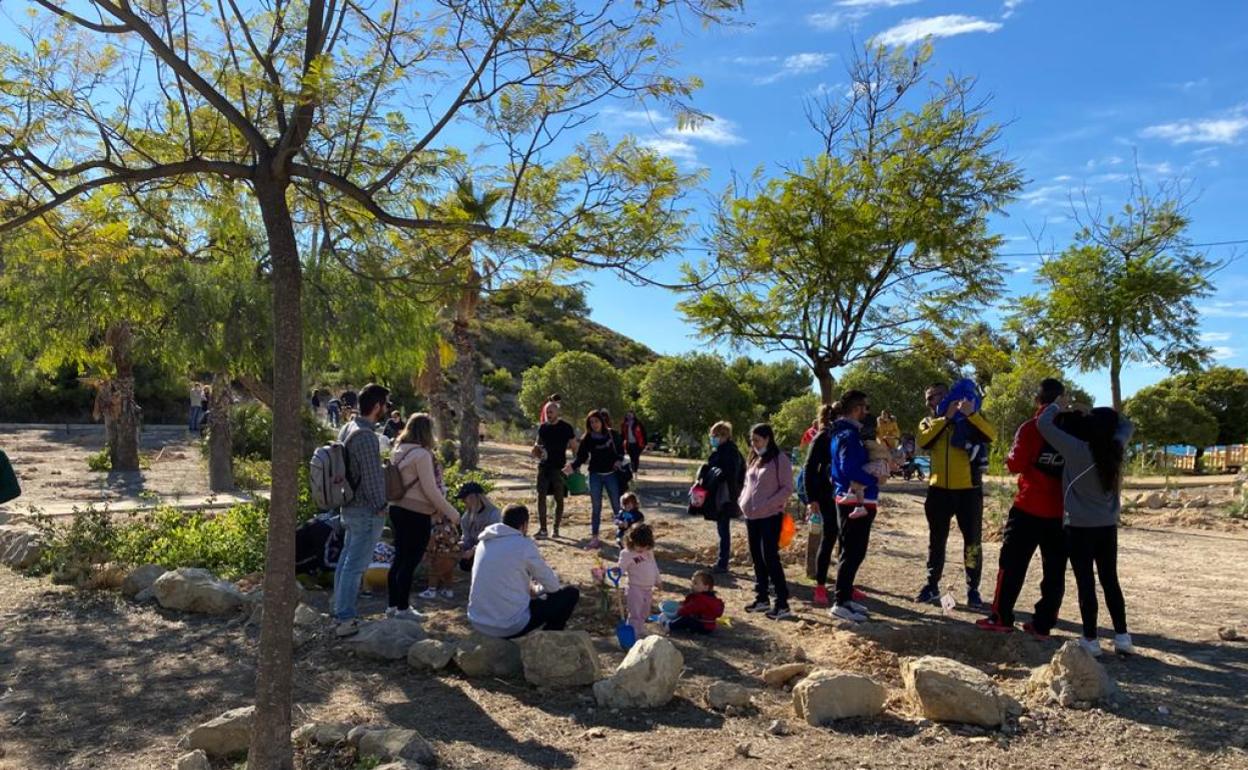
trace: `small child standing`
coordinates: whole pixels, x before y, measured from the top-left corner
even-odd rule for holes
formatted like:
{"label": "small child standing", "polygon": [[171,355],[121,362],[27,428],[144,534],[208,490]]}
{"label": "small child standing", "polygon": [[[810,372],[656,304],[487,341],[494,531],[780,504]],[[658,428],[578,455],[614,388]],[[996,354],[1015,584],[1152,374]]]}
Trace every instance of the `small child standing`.
{"label": "small child standing", "polygon": [[653,550],[655,543],[652,529],[648,525],[639,524],[628,529],[624,539],[626,543],[619,556],[619,567],[623,576],[627,578],[628,584],[626,594],[628,621],[635,631],[638,640],[644,637],[646,621],[652,607],[653,593],[661,578]]}
{"label": "small child standing", "polygon": [[669,632],[681,631],[702,634],[708,634],[714,631],[718,620],[724,613],[724,603],[714,592],[714,579],[712,573],[706,570],[699,570],[692,575],[691,590],[679,607],[676,618],[664,623]]}
{"label": "small child standing", "polygon": [[617,527],[617,544],[623,548],[625,536],[629,529],[645,520],[644,514],[639,510],[639,499],[633,492],[627,492],[619,498],[621,508],[614,521]]}
{"label": "small child standing", "polygon": [[[865,472],[874,476],[881,485],[891,476],[895,463],[890,446],[884,441],[878,440],[877,423],[869,418],[860,430],[864,447],[867,451],[869,460],[862,468]],[[865,486],[857,482],[851,482],[850,488],[857,496],[856,507],[847,516],[851,519],[862,518],[868,514],[866,503],[876,504],[875,500],[868,501],[864,499]]]}
{"label": "small child standing", "polygon": [[461,556],[459,527],[444,516],[437,516],[432,524],[429,545],[427,553],[428,565],[428,588],[418,595],[423,599],[431,599],[440,598],[450,600],[454,599],[453,583],[454,579],[454,569]]}

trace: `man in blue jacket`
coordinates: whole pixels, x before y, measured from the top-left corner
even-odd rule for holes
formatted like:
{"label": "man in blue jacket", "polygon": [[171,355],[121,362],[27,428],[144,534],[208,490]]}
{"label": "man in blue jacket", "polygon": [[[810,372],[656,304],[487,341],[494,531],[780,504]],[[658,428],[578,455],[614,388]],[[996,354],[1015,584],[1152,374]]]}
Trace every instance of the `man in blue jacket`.
{"label": "man in blue jacket", "polygon": [[[832,409],[839,417],[832,426],[830,475],[833,483],[839,528],[840,558],[836,580],[835,603],[830,614],[834,617],[853,622],[866,621],[868,613],[866,607],[852,600],[856,574],[866,556],[871,526],[876,514],[878,494],[878,480],[864,469],[870,459],[859,431],[869,414],[868,396],[862,391],[852,390],[845,393]],[[860,505],[866,509],[867,515],[855,518],[849,516]],[[854,484],[862,485],[861,500],[857,491]]]}

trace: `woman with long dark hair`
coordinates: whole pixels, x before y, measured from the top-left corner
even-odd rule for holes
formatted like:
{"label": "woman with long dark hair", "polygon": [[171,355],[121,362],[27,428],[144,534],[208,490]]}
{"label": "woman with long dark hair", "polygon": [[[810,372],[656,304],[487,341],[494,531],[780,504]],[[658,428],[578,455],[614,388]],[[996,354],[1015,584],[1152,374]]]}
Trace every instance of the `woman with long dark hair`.
{"label": "woman with long dark hair", "polygon": [[[746,607],[746,612],[765,612],[768,618],[776,620],[794,617],[788,605],[789,592],[779,552],[779,543],[785,506],[794,489],[792,465],[787,455],[777,447],[772,427],[764,422],[751,427],[745,484],[738,501],[746,521],[748,542],[756,579],[754,601]],[[770,590],[774,587],[775,605],[769,603]]]}
{"label": "woman with long dark hair", "polygon": [[802,479],[809,513],[821,517],[822,532],[816,559],[816,582],[812,603],[816,607],[829,607],[829,598],[826,587],[833,549],[838,539],[839,529],[834,492],[830,474],[832,458],[831,449],[833,435],[832,427],[837,415],[832,405],[824,404],[820,406],[816,422],[818,429],[809,443]]}
{"label": "woman with long dark hair", "polygon": [[1039,415],[1036,425],[1044,439],[1063,455],[1063,520],[1069,558],[1076,581],[1083,627],[1080,645],[1095,657],[1102,653],[1097,638],[1098,607],[1095,582],[1099,579],[1114,629],[1113,645],[1116,652],[1129,655],[1135,651],[1127,629],[1125,602],[1117,576],[1117,528],[1120,510],[1120,493],[1125,446],[1133,431],[1133,423],[1112,409],[1102,406],[1060,428],[1056,423],[1059,406],[1050,403]]}
{"label": "woman with long dark hair", "polygon": [[620,494],[619,479],[616,473],[621,467],[626,456],[620,434],[612,429],[610,416],[606,409],[598,409],[588,412],[585,422],[585,433],[581,436],[575,458],[571,465],[573,471],[579,470],[580,466],[588,462],[588,478],[591,501],[591,538],[587,548],[596,549],[600,546],[599,534],[602,509],[602,497],[605,490],[610,503],[613,518],[619,515],[620,507]]}

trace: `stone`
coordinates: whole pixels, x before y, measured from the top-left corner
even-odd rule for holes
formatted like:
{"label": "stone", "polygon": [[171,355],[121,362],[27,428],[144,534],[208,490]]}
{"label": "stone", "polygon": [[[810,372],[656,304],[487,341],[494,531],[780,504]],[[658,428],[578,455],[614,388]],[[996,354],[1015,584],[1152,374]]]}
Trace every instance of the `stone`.
{"label": "stone", "polygon": [[231,710],[193,729],[180,741],[179,748],[198,749],[204,751],[209,757],[222,758],[245,753],[249,746],[255,709],[254,705]]}
{"label": "stone", "polygon": [[32,567],[41,559],[44,549],[43,537],[38,529],[25,525],[17,524],[15,525],[0,525],[0,563],[14,570],[22,571]]}
{"label": "stone", "polygon": [[1017,702],[1002,693],[990,677],[975,668],[951,659],[931,656],[915,659],[904,659],[901,664],[901,674],[907,692],[920,706],[925,717],[937,722],[949,722],[994,727],[1001,725],[1009,714],[1022,711]]}
{"label": "stone", "polygon": [[306,604],[300,603],[296,608],[294,615],[293,621],[296,626],[305,627],[321,625],[327,621],[327,616],[314,608]]}
{"label": "stone", "polygon": [[424,770],[424,766],[418,763],[407,760],[399,760],[392,762],[388,762],[378,766],[373,770]]}
{"label": "stone", "polygon": [[425,637],[423,629],[419,623],[398,619],[388,618],[363,624],[355,635],[341,639],[339,643],[345,649],[365,658],[380,660],[401,660],[405,658],[411,646]]}
{"label": "stone", "polygon": [[357,757],[371,757],[385,761],[410,760],[422,765],[434,765],[437,761],[436,753],[432,745],[414,730],[394,728],[390,729],[369,729],[360,736],[357,746]]}
{"label": "stone", "polygon": [[413,643],[407,652],[407,661],[409,666],[421,670],[441,670],[447,667],[456,654],[456,645],[448,642],[430,639],[426,639]]}
{"label": "stone", "polygon": [[1154,491],[1143,493],[1137,500],[1137,504],[1142,507],[1152,510],[1158,510],[1163,509],[1166,505],[1167,500],[1165,494],[1160,491],[1154,490]]}
{"label": "stone", "polygon": [[523,664],[519,645],[509,640],[489,637],[479,633],[474,633],[458,643],[454,659],[456,664],[464,674],[470,677],[481,677],[490,676],[507,678],[519,676],[523,673]]}
{"label": "stone", "polygon": [[1205,495],[1196,495],[1185,502],[1184,507],[1190,509],[1201,509],[1209,507],[1210,503],[1210,499]]}
{"label": "stone", "polygon": [[820,726],[834,720],[852,717],[868,717],[878,715],[883,709],[886,697],[886,688],[866,676],[838,670],[816,670],[793,688],[793,705],[796,716],[806,720],[811,726]]}
{"label": "stone", "polygon": [[175,762],[173,770],[211,770],[211,763],[206,753],[202,750],[196,750],[180,756]]}
{"label": "stone", "polygon": [[629,651],[624,660],[611,677],[595,683],[593,687],[595,698],[599,706],[622,709],[659,707],[669,702],[674,695],[677,683],[684,666],[683,657],[674,644],[664,637],[651,636],[637,642]]}
{"label": "stone", "polygon": [[790,730],[787,723],[784,720],[776,719],[769,724],[767,731],[769,734],[782,737],[790,734]]}
{"label": "stone", "polygon": [[711,684],[708,688],[706,694],[706,701],[708,706],[716,710],[724,710],[729,707],[744,708],[750,707],[752,703],[752,698],[750,690],[739,684],[719,681]]}
{"label": "stone", "polygon": [[350,730],[350,725],[338,722],[313,722],[305,724],[293,731],[291,737],[292,743],[301,744],[309,743],[322,746],[332,746],[345,741]]}
{"label": "stone", "polygon": [[574,687],[591,685],[601,678],[601,670],[592,639],[586,631],[536,631],[522,638],[519,644],[525,679],[531,684],[542,687]]}
{"label": "stone", "polygon": [[771,687],[782,687],[797,677],[809,674],[812,669],[812,665],[805,663],[789,663],[768,668],[763,671],[762,676],[764,683]]}
{"label": "stone", "polygon": [[115,590],[119,589],[127,576],[127,572],[124,566],[112,563],[106,563],[92,566],[89,574],[84,582],[83,587],[89,590]]}
{"label": "stone", "polygon": [[317,630],[307,627],[295,627],[292,631],[292,648],[296,650],[315,639],[317,635]]}
{"label": "stone", "polygon": [[234,613],[243,606],[243,595],[232,583],[219,579],[210,572],[199,568],[179,568],[164,574],[154,581],[152,588],[156,599],[163,608],[188,612],[221,615]]}
{"label": "stone", "polygon": [[138,592],[134,597],[134,601],[138,603],[145,603],[153,601],[156,599],[154,587],[150,586]]}
{"label": "stone", "polygon": [[1218,628],[1218,635],[1220,640],[1227,641],[1242,641],[1244,637],[1242,636],[1237,628],[1233,626],[1226,626]]}
{"label": "stone", "polygon": [[1052,700],[1065,707],[1074,708],[1087,708],[1094,702],[1110,697],[1117,693],[1117,688],[1102,665],[1074,640],[1069,640],[1062,645],[1047,665],[1041,667],[1034,672],[1029,684],[1032,689],[1041,689],[1048,692]]}
{"label": "stone", "polygon": [[167,572],[165,568],[155,564],[145,564],[130,571],[123,580],[120,589],[122,594],[127,597],[135,597],[141,592],[150,587],[163,575]]}

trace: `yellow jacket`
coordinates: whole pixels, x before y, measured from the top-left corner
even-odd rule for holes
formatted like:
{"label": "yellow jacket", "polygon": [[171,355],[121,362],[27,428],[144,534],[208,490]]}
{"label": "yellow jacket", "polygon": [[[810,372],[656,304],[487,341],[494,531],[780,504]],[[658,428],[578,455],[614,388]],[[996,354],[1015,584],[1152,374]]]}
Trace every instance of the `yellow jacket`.
{"label": "yellow jacket", "polygon": [[[952,433],[950,421],[944,417],[928,416],[921,421],[917,438],[919,445],[929,452],[931,465],[929,479],[930,486],[947,489],[968,489],[973,487],[969,456],[963,448],[949,446]],[[985,419],[981,412],[975,412],[967,418],[972,425],[990,441],[995,440],[996,434],[995,427]]]}

